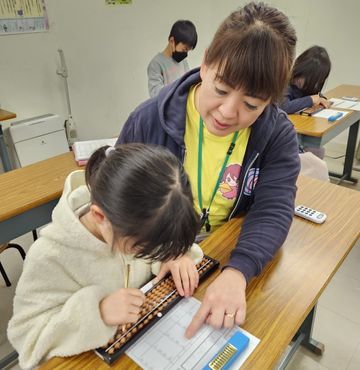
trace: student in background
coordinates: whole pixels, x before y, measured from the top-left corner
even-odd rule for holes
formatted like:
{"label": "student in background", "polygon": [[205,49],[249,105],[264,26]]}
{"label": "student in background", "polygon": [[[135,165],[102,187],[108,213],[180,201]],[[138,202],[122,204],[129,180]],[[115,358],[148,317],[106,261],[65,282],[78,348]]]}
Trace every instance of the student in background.
{"label": "student in background", "polygon": [[330,103],[321,93],[321,91],[327,78],[328,78],[331,68],[331,64],[329,56],[325,48],[318,46],[313,46],[303,52],[296,60],[293,67],[289,86],[281,104],[282,109],[289,114],[297,112],[303,109],[308,108],[314,105],[321,105],[326,108],[330,107]]}
{"label": "student in background", "polygon": [[296,133],[286,114],[275,104],[282,96],[288,81],[295,52],[296,34],[287,17],[280,11],[264,4],[251,2],[228,16],[220,26],[204,56],[200,69],[194,69],[172,84],[163,88],[157,97],[141,105],[131,113],[120,134],[118,143],[139,142],[166,146],[183,162],[191,183],[196,208],[203,223],[202,234],[207,235],[234,217],[246,213],[239,237],[228,262],[224,265],[221,273],[208,287],[200,308],[186,332],[187,337],[192,337],[203,324],[207,323],[216,328],[243,324],[246,314],[246,286],[253,276],[260,274],[264,267],[274,256],[285,240],[293,218],[296,181],[299,171],[299,159]]}
{"label": "student in background", "polygon": [[189,71],[189,66],[186,58],[189,51],[195,49],[197,42],[197,33],[194,24],[188,20],[178,20],[172,27],[168,39],[168,43],[166,47],[162,52],[157,54],[151,61],[147,68],[148,80],[148,88],[150,97],[156,96],[163,87],[181,77],[185,72]]}
{"label": "student in background", "polygon": [[[314,105],[321,105],[325,108],[330,108],[330,102],[320,93],[329,74],[331,69],[331,62],[326,49],[320,46],[313,46],[302,53],[296,60],[293,67],[289,86],[281,104],[282,109],[289,114],[294,113]],[[325,153],[324,147],[305,147],[301,148],[306,152],[310,152],[323,160]],[[316,158],[309,157],[310,161],[314,162],[313,170],[315,175],[318,167]],[[324,168],[323,172],[325,173],[327,169],[326,163],[321,163]],[[302,168],[301,172],[303,173],[304,163],[301,155],[302,164]],[[322,176],[321,178],[326,178]]]}
{"label": "student in background", "polygon": [[[52,214],[53,222],[41,231],[41,236],[30,249],[25,262],[24,270],[17,286],[14,302],[14,313],[8,328],[8,338],[19,354],[20,367],[33,368],[36,364],[55,356],[70,356],[102,346],[115,334],[118,325],[136,322],[145,297],[139,288],[149,280],[154,272],[159,280],[170,270],[180,294],[190,296],[199,282],[195,264],[202,259],[202,250],[193,242],[198,229],[198,217],[194,210],[190,185],[187,176],[177,158],[165,149],[136,144],[100,148],[91,156],[85,171],[76,171],[70,174],[66,180],[63,194]],[[129,269],[126,265],[130,266],[128,278],[128,288],[124,287],[125,273]],[[172,225],[175,218],[178,228]]]}

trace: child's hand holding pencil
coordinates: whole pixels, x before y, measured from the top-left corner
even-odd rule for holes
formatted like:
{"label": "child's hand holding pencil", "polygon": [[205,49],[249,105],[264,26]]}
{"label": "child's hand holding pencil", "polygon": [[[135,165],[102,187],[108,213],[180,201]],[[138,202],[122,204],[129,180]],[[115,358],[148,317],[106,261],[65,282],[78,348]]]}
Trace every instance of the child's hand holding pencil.
{"label": "child's hand holding pencil", "polygon": [[127,288],[129,281],[130,265],[127,265],[125,271],[124,287],[107,296],[101,301],[99,306],[102,319],[106,325],[113,326],[124,325],[127,323],[135,323],[139,318],[140,310],[145,300],[145,296],[140,289],[131,288]]}

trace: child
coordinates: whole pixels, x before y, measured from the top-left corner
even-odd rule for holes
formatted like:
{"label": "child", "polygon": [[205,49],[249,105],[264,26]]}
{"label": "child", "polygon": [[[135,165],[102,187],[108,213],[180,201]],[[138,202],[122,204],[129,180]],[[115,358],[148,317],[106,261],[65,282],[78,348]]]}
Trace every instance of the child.
{"label": "child", "polygon": [[[118,143],[139,142],[166,146],[183,162],[191,183],[196,208],[202,217],[203,233],[212,232],[232,218],[247,213],[230,258],[220,274],[208,287],[200,308],[186,332],[187,337],[191,338],[205,321],[216,328],[240,325],[244,322],[246,313],[246,285],[254,276],[260,274],[265,266],[275,255],[287,236],[294,215],[294,202],[299,165],[297,134],[287,116],[276,104],[288,83],[296,45],[295,31],[284,14],[276,9],[262,3],[251,2],[228,16],[220,26],[204,56],[200,69],[194,69],[172,84],[163,88],[158,96],[141,105],[131,113],[120,134]],[[230,183],[224,184],[223,174],[231,167]],[[231,185],[231,193],[225,191]]]}
{"label": "child", "polygon": [[[54,356],[69,356],[102,346],[114,335],[118,325],[136,322],[145,297],[138,288],[151,279],[152,273],[159,273],[158,280],[170,269],[181,295],[191,295],[198,282],[198,274],[194,265],[202,259],[201,249],[193,243],[198,229],[198,217],[193,208],[193,200],[188,179],[179,161],[168,150],[139,144],[130,144],[99,149],[92,155],[85,171],[76,171],[70,174],[66,180],[63,194],[53,212],[53,222],[41,231],[41,236],[30,249],[25,261],[24,270],[17,287],[14,302],[14,313],[8,328],[9,340],[18,352],[21,367],[29,368]],[[124,288],[125,265],[130,265],[129,288]]]}
{"label": "child", "polygon": [[[284,98],[281,104],[282,109],[289,114],[297,112],[315,105],[321,105],[325,108],[330,108],[330,103],[321,93],[324,84],[329,75],[331,68],[331,64],[329,56],[327,52],[323,47],[317,46],[313,46],[302,53],[295,61],[290,81],[290,85]],[[324,147],[311,147],[307,146],[302,148],[304,152],[310,152],[321,159],[324,158],[325,151]],[[318,167],[316,158],[309,157],[309,160],[314,162],[312,167],[305,164],[303,156],[301,154],[302,166],[301,173],[306,167],[313,168],[313,173],[315,176]],[[326,163],[321,163],[326,173],[327,168]],[[326,180],[329,176],[320,176]]]}
{"label": "child", "polygon": [[281,104],[282,109],[289,114],[291,114],[310,107],[314,105],[321,105],[326,108],[330,107],[330,103],[321,93],[324,84],[329,75],[331,67],[330,58],[325,48],[318,46],[313,46],[302,53],[296,60],[294,64],[288,89]]}
{"label": "child", "polygon": [[168,39],[168,44],[162,53],[158,53],[151,61],[147,68],[148,80],[148,86],[150,97],[155,97],[164,86],[176,80],[189,70],[189,66],[185,58],[187,57],[188,51],[195,49],[197,42],[197,33],[194,24],[188,20],[179,20],[173,24]]}

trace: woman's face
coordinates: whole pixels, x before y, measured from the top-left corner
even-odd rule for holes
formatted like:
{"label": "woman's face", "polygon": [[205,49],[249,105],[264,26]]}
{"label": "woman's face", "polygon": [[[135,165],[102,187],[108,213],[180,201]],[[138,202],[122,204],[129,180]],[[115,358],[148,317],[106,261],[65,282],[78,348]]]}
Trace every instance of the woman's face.
{"label": "woman's face", "polygon": [[264,100],[260,98],[247,95],[242,89],[236,90],[216,78],[217,70],[217,66],[211,67],[202,64],[200,71],[202,82],[200,86],[196,89],[195,102],[196,107],[200,114],[209,132],[218,136],[226,136],[234,132],[248,127],[252,125],[262,113],[271,100]]}

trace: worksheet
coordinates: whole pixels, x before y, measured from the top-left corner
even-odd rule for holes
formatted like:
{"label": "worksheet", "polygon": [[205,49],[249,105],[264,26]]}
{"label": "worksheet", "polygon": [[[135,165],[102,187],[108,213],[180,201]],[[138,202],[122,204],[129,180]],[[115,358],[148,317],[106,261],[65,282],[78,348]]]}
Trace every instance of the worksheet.
{"label": "worksheet", "polygon": [[145,370],[199,370],[209,363],[212,358],[219,352],[233,334],[238,330],[248,336],[250,340],[249,344],[245,351],[240,355],[231,367],[233,369],[239,369],[240,367],[255,348],[260,340],[239,327],[228,329],[216,330],[205,324],[191,340],[185,339],[184,334],[185,330],[200,306],[200,301],[194,298],[188,298],[182,300],[174,307],[132,346],[125,353]]}
{"label": "worksheet", "polygon": [[324,109],[319,112],[315,114],[313,114],[313,117],[325,118],[328,119],[332,116],[334,116],[338,114],[338,113],[342,113],[341,117],[338,118],[341,119],[345,117],[345,116],[350,113],[346,111],[342,111],[331,109]]}
{"label": "worksheet", "polygon": [[355,110],[359,110],[357,109],[356,109],[359,105],[360,104],[356,101],[352,101],[341,99],[336,98],[332,98],[329,100],[333,103],[332,106],[333,107],[345,109]]}
{"label": "worksheet", "polygon": [[350,109],[353,110],[360,111],[360,103],[359,102],[354,105],[352,105]]}

